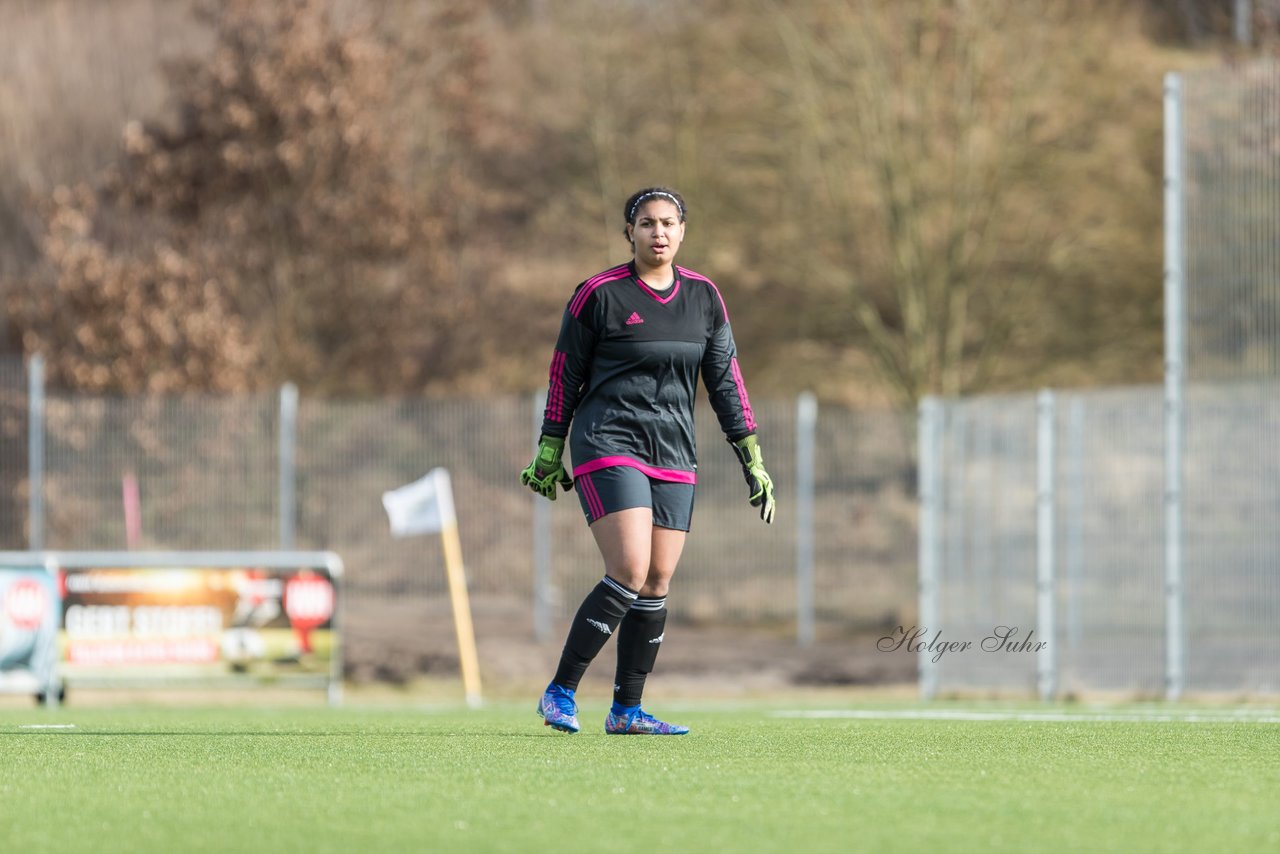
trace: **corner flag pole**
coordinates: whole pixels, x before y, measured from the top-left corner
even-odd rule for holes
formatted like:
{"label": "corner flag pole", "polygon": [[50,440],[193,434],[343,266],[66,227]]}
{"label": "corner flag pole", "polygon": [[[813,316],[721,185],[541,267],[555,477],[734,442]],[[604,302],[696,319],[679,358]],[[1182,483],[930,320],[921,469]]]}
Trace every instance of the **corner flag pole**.
{"label": "corner flag pole", "polygon": [[461,671],[467,703],[473,709],[481,704],[481,687],[477,651],[456,519],[446,522],[441,533],[448,584],[459,650]]}
{"label": "corner flag pole", "polygon": [[416,534],[441,533],[447,579],[459,651],[460,666],[467,704],[474,709],[481,704],[481,689],[478,658],[449,473],[445,468],[436,468],[415,482],[383,494],[382,500],[389,517],[393,536],[401,537]]}

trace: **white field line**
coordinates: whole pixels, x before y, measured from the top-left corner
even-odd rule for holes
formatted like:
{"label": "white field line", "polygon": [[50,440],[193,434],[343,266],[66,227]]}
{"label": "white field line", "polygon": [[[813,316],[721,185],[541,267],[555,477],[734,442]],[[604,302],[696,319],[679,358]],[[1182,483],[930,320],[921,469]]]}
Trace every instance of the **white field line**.
{"label": "white field line", "polygon": [[772,713],[774,717],[818,719],[898,720],[1006,721],[1011,722],[1160,722],[1183,723],[1243,723],[1280,724],[1280,715],[1273,711],[1233,711],[1157,712],[1137,711],[1130,713],[1121,712],[1087,713],[1020,711],[910,710],[839,710],[785,710]]}
{"label": "white field line", "polygon": [[47,729],[51,730],[64,729],[73,729],[77,726],[74,724],[28,724],[26,725],[19,725],[19,729]]}

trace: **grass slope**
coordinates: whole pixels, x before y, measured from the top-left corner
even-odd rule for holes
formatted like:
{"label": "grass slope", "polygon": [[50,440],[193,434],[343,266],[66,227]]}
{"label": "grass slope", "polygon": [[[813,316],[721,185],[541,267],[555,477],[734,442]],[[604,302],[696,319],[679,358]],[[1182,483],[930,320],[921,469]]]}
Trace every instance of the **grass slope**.
{"label": "grass slope", "polygon": [[[0,812],[5,850],[30,852],[369,851],[1090,851],[1280,850],[1280,723],[788,719],[757,709],[698,709],[671,716],[695,728],[684,738],[606,737],[599,729],[603,710],[586,710],[583,734],[564,736],[543,727],[531,708],[506,706],[475,712],[457,710],[201,709],[0,710]],[[33,729],[31,725],[75,724],[74,729]]]}

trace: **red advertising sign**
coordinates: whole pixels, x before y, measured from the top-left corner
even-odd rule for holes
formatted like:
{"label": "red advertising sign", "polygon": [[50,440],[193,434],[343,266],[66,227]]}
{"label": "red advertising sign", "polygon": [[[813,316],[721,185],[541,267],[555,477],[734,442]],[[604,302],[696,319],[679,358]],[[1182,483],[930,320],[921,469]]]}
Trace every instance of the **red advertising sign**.
{"label": "red advertising sign", "polygon": [[44,585],[31,578],[21,578],[10,585],[4,596],[4,613],[8,620],[15,628],[26,631],[32,631],[39,627],[50,609],[51,599]]}
{"label": "red advertising sign", "polygon": [[311,574],[303,574],[290,579],[285,585],[284,600],[285,610],[297,636],[300,649],[304,652],[312,652],[311,632],[329,621],[334,614],[335,600],[333,585],[325,578]]}
{"label": "red advertising sign", "polygon": [[59,607],[58,590],[54,576],[44,567],[0,565],[0,692],[19,692],[40,695],[52,690],[56,666]]}

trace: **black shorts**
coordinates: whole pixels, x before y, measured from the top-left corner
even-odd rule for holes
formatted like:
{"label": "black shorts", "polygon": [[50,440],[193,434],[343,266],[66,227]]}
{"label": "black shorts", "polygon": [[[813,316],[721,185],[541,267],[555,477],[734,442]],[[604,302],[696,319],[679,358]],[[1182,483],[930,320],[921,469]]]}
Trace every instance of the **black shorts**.
{"label": "black shorts", "polygon": [[611,466],[578,476],[575,480],[575,488],[584,513],[589,524],[609,513],[624,509],[639,507],[652,508],[654,526],[686,531],[690,530],[695,488],[693,484],[661,480],[650,477],[638,469],[628,466]]}

